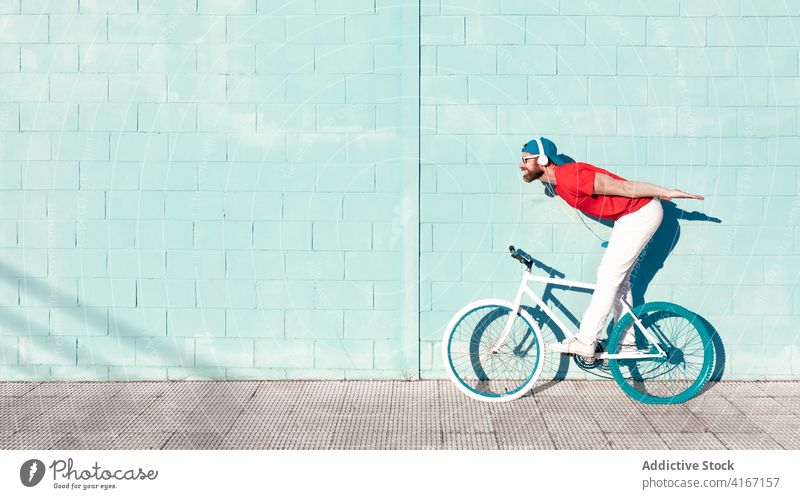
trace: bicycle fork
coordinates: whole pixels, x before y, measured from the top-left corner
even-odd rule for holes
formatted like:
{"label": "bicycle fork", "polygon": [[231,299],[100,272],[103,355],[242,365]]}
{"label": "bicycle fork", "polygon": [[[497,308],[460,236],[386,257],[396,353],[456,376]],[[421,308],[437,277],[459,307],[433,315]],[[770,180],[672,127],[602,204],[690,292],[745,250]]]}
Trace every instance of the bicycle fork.
{"label": "bicycle fork", "polygon": [[[523,295],[525,292],[525,279],[523,274],[523,282],[520,287],[513,303],[512,310],[509,312],[507,320],[502,333],[495,344],[492,346],[491,353],[493,354],[497,354],[499,350],[499,346],[503,344],[510,333],[513,324],[519,314],[519,311],[521,307],[521,302]],[[538,328],[538,324],[534,324],[534,328]]]}

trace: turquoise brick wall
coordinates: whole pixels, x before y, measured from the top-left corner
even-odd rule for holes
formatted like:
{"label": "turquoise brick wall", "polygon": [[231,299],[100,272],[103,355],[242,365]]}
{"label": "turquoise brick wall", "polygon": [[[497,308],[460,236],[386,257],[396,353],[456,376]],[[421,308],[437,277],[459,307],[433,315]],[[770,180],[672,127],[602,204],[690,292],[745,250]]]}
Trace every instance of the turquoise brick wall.
{"label": "turquoise brick wall", "polygon": [[0,379],[400,378],[418,375],[418,193],[418,4],[400,0],[0,0],[0,280]]}
{"label": "turquoise brick wall", "polygon": [[[524,184],[515,169],[521,144],[537,135],[553,138],[562,153],[624,176],[705,195],[705,201],[676,200],[677,207],[721,219],[721,223],[679,220],[680,238],[647,290],[646,300],[670,300],[690,306],[715,326],[725,347],[725,377],[732,379],[800,377],[800,293],[799,289],[800,217],[798,114],[798,43],[800,2],[670,0],[655,2],[632,0],[425,0],[422,7],[421,34],[421,376],[441,376],[440,333],[456,309],[474,299],[495,296],[511,300],[519,281],[520,266],[506,256],[508,244],[518,245],[574,280],[593,281],[602,252],[599,242],[561,200],[546,198],[540,183]],[[590,298],[557,290],[555,294],[579,319]],[[602,236],[610,229],[586,220]],[[567,375],[581,378],[585,373],[573,367]]]}
{"label": "turquoise brick wall", "polygon": [[[553,138],[562,152],[627,177],[707,195],[706,201],[677,201],[678,207],[721,219],[721,223],[679,219],[680,239],[648,288],[647,297],[688,304],[712,323],[725,343],[727,379],[800,377],[800,289],[799,62],[800,2],[584,0],[0,0],[0,237],[0,379],[156,379],[391,378],[442,377],[438,339],[455,310],[477,297],[513,297],[521,270],[506,254],[508,244],[517,244],[573,279],[592,280],[603,249],[561,200],[547,198],[539,184],[523,184],[515,167],[521,144],[536,134]],[[577,317],[588,303],[587,295],[556,293]],[[601,236],[609,229],[587,220]]]}

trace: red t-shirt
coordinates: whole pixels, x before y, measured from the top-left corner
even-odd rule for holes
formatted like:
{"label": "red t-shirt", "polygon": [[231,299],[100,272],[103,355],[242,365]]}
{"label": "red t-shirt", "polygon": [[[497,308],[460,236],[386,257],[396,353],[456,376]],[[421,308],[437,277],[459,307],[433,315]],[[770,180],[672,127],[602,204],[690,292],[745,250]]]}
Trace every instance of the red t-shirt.
{"label": "red t-shirt", "polygon": [[594,195],[593,190],[595,175],[599,172],[620,180],[627,180],[601,168],[596,167],[587,163],[576,162],[562,165],[555,168],[555,175],[556,179],[555,192],[570,205],[591,216],[603,219],[616,220],[626,214],[634,212],[651,201],[653,197],[637,198],[630,198],[622,196]]}

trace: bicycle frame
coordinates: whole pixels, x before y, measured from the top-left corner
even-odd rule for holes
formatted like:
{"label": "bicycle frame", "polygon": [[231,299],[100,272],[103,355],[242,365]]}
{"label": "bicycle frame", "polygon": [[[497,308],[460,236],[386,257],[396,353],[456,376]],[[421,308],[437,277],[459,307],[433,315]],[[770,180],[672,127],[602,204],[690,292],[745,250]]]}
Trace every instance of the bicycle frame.
{"label": "bicycle frame", "polygon": [[[559,278],[536,276],[529,269],[525,268],[518,291],[513,303],[512,310],[504,327],[503,332],[492,349],[494,353],[506,339],[516,318],[519,314],[523,297],[527,294],[568,337],[576,336],[573,332],[563,324],[555,314],[533,290],[528,286],[528,282],[533,281],[580,289],[596,290],[596,284],[573,281]],[[657,349],[658,353],[635,353],[623,354],[603,352],[594,354],[596,359],[636,359],[664,357],[666,354],[650,331],[645,328],[626,302],[622,299],[623,313],[631,313],[634,323],[638,326],[645,336]]]}

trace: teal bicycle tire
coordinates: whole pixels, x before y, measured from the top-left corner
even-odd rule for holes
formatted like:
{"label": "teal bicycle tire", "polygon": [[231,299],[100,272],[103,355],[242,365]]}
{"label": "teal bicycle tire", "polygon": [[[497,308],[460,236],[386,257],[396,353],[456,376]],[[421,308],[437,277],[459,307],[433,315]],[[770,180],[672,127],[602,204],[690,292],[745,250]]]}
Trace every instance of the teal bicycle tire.
{"label": "teal bicycle tire", "polygon": [[[493,401],[513,400],[523,395],[531,385],[542,361],[544,349],[534,328],[524,314],[519,314],[505,343],[500,348],[499,356],[503,356],[505,360],[494,362],[495,356],[487,356],[487,350],[501,332],[511,308],[500,304],[478,305],[463,313],[446,333],[446,366],[452,378],[463,391],[472,397],[480,400]],[[454,353],[454,340],[466,347],[466,352],[459,354]],[[509,366],[516,367],[516,372],[510,371]],[[516,324],[523,324],[521,332]],[[493,362],[482,362],[490,357]]]}
{"label": "teal bicycle tire", "polygon": [[[641,320],[642,324],[659,338],[659,344],[667,354],[666,358],[628,359],[609,359],[609,368],[616,382],[627,395],[640,402],[650,404],[677,404],[685,402],[698,394],[710,377],[714,360],[714,347],[711,337],[702,321],[696,314],[676,304],[665,302],[650,302],[634,308],[633,313]],[[615,353],[621,336],[634,320],[629,312],[618,321],[609,337],[608,352]],[[650,345],[650,352],[657,351]],[[643,338],[639,331],[636,336]]]}

